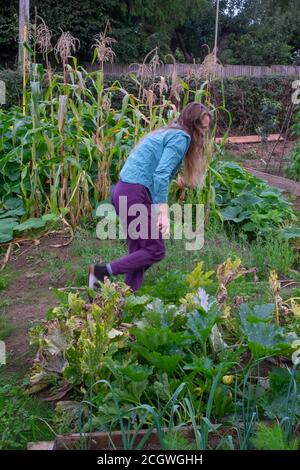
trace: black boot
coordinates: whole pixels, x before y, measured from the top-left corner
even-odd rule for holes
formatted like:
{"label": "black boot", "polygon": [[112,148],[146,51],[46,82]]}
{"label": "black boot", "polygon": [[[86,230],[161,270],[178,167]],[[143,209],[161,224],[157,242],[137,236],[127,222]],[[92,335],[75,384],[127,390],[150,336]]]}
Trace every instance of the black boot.
{"label": "black boot", "polygon": [[89,274],[88,279],[88,284],[89,288],[93,288],[94,289],[96,288],[98,283],[104,282],[104,278],[109,276],[109,273],[105,264],[98,265],[96,264],[90,266]]}

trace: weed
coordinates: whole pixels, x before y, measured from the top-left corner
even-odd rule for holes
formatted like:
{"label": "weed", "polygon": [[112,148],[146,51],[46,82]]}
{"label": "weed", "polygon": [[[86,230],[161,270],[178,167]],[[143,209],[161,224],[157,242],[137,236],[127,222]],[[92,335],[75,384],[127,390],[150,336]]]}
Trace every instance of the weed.
{"label": "weed", "polygon": [[27,443],[42,440],[53,440],[54,434],[51,430],[51,423],[54,415],[53,410],[49,405],[46,405],[37,399],[25,396],[20,383],[18,386],[19,378],[15,376],[8,377],[7,375],[2,374],[0,378],[0,449],[5,450],[11,450],[26,449]]}

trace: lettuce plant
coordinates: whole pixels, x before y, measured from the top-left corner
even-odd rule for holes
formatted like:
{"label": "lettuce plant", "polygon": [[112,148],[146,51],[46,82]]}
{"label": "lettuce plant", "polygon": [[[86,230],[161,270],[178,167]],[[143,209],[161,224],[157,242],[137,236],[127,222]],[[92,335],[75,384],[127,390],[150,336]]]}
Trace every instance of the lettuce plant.
{"label": "lettuce plant", "polygon": [[34,393],[43,389],[58,380],[62,387],[67,382],[71,386],[80,386],[89,387],[99,379],[110,377],[108,361],[121,348],[128,342],[128,334],[115,328],[120,322],[120,312],[123,306],[124,298],[129,292],[128,287],[123,284],[113,284],[108,280],[96,296],[93,303],[89,304],[77,294],[69,294],[67,302],[51,310],[48,315],[48,320],[32,328],[30,332],[31,344],[38,346],[38,350],[31,373],[28,393]]}

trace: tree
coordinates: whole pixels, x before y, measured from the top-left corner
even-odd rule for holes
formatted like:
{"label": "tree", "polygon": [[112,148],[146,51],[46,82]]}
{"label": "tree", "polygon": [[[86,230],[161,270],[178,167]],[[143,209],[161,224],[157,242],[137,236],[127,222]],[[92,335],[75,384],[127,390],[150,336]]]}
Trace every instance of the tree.
{"label": "tree", "polygon": [[[202,46],[206,43],[212,52],[214,44],[215,12],[216,0],[76,0],[60,2],[53,0],[31,0],[31,18],[33,18],[35,6],[53,32],[53,42],[60,36],[60,28],[71,31],[73,35],[80,40],[81,46],[78,54],[81,61],[91,62],[93,37],[104,28],[108,18],[113,30],[109,34],[117,40],[114,47],[118,62],[128,63],[141,61],[148,51],[158,46],[161,55],[172,53],[180,60],[187,62],[202,61],[208,49]],[[291,63],[298,54],[300,58],[300,17],[299,0],[220,0],[220,8],[218,54],[223,63],[256,64]],[[2,67],[9,63],[14,63],[17,55],[18,15],[18,0],[0,0],[0,58]]]}
{"label": "tree", "polygon": [[13,0],[9,2],[2,0],[0,2],[1,11],[0,9],[0,66],[0,67],[5,68],[8,62],[12,62],[15,63],[17,59],[18,45],[18,0]]}
{"label": "tree", "polygon": [[233,38],[228,48],[232,48],[232,54],[239,63],[262,64],[266,65],[271,64],[287,64],[293,62],[293,56],[300,47],[300,17],[299,0],[244,0],[243,5],[238,14],[238,19],[241,25],[241,30]]}

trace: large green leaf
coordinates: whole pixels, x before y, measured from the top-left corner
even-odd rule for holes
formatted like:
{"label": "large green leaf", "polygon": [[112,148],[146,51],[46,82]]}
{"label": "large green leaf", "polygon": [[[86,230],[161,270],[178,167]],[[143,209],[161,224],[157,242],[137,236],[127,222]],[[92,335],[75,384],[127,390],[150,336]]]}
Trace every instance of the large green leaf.
{"label": "large green leaf", "polygon": [[[293,374],[288,368],[274,368],[269,375],[269,387],[268,392],[263,394],[260,400],[260,404],[263,408],[266,415],[272,419],[282,419],[289,415],[300,417],[300,372],[296,370]],[[290,397],[288,403],[287,400],[288,395]]]}
{"label": "large green leaf", "polygon": [[255,195],[253,191],[249,191],[239,195],[235,198],[233,198],[231,202],[235,204],[244,208],[248,208],[257,204],[261,204],[264,200],[262,198]]}
{"label": "large green leaf", "polygon": [[258,357],[289,352],[291,349],[291,344],[295,337],[292,338],[284,332],[282,328],[274,324],[258,323],[252,323],[244,322],[243,328],[247,338],[249,346],[255,356]]}
{"label": "large green leaf", "polygon": [[12,197],[5,199],[4,204],[5,208],[9,210],[17,210],[24,209],[24,205],[22,199],[17,197]]}
{"label": "large green leaf", "polygon": [[22,207],[20,208],[7,211],[5,211],[2,213],[0,213],[0,219],[8,218],[16,216],[21,216],[25,214],[25,211]]}
{"label": "large green leaf", "polygon": [[160,352],[150,351],[146,348],[140,345],[134,345],[133,348],[136,352],[146,359],[149,363],[158,369],[165,372],[169,374],[173,373],[181,359],[182,359],[183,355],[179,354],[167,355],[159,353]]}
{"label": "large green leaf", "polygon": [[214,303],[207,313],[203,309],[195,310],[189,313],[188,318],[187,324],[188,328],[197,339],[198,339],[204,348],[207,340],[212,331],[214,325],[216,324],[220,314],[218,307]]}
{"label": "large green leaf", "polygon": [[19,232],[24,231],[28,231],[33,229],[37,229],[45,227],[46,223],[42,218],[30,218],[30,219],[14,228],[14,230]]}
{"label": "large green leaf", "polygon": [[256,306],[254,310],[250,309],[248,305],[242,304],[239,314],[243,331],[244,331],[249,346],[255,357],[262,357],[277,354],[291,352],[291,343],[298,337],[293,333],[286,333],[284,329],[278,325],[267,322],[271,317],[274,307],[272,304],[268,304],[260,306]]}
{"label": "large green leaf", "polygon": [[280,233],[280,235],[283,239],[288,240],[298,238],[300,238],[300,227],[287,227],[283,229],[282,229]]}
{"label": "large green leaf", "polygon": [[270,304],[257,305],[253,309],[247,304],[241,304],[239,314],[242,322],[247,321],[250,323],[264,322],[268,321],[272,319],[274,315],[275,305],[270,303]]}
{"label": "large green leaf", "polygon": [[134,404],[139,403],[142,395],[146,389],[148,385],[148,380],[143,380],[145,381],[132,381],[127,384],[126,387],[114,389],[114,397],[121,402],[128,402]]}
{"label": "large green leaf", "polygon": [[205,375],[206,376],[213,376],[215,372],[215,367],[214,367],[212,359],[206,356],[202,356],[200,357],[194,356],[193,358],[193,362],[191,363],[186,364],[183,368],[185,370],[191,370]]}
{"label": "large green leaf", "polygon": [[17,219],[13,218],[8,218],[6,219],[1,219],[0,222],[0,243],[5,243],[11,241],[13,238],[13,231],[16,226],[18,226],[18,222]]}
{"label": "large green leaf", "polygon": [[49,214],[45,214],[41,217],[42,221],[47,222],[54,222],[58,221],[60,217],[58,215],[51,213],[47,213]]}
{"label": "large green leaf", "polygon": [[131,380],[136,382],[140,381],[144,381],[152,374],[153,368],[138,364],[130,364],[129,366],[123,367],[120,368],[120,371]]}
{"label": "large green leaf", "polygon": [[157,328],[149,326],[143,329],[137,328],[130,328],[131,333],[135,336],[137,344],[146,347],[150,351],[170,352],[190,343],[190,337],[184,332],[174,332],[169,328]]}
{"label": "large green leaf", "polygon": [[235,220],[239,213],[241,212],[242,208],[237,206],[228,206],[220,210],[221,215],[224,221],[231,221]]}

